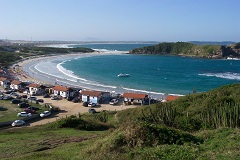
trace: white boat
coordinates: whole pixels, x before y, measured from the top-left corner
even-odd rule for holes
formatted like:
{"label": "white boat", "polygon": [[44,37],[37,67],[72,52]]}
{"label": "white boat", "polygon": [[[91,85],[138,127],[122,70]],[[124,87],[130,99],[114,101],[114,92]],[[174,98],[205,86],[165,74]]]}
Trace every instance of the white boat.
{"label": "white boat", "polygon": [[237,58],[227,57],[227,60],[240,60],[240,59]]}
{"label": "white boat", "polygon": [[118,73],[118,77],[129,77],[129,74],[120,73],[119,75]]}

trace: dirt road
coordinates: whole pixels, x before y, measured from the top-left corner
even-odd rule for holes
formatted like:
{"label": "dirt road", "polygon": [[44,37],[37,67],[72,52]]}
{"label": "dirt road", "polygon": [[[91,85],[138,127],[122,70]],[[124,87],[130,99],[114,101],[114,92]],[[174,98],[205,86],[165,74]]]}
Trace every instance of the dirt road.
{"label": "dirt road", "polygon": [[[52,100],[49,98],[42,98],[42,96],[35,96],[39,99],[43,99],[44,101],[44,103],[48,103],[60,108],[60,112],[55,115],[52,115],[48,117],[46,117],[41,120],[32,123],[31,122],[29,126],[33,126],[46,124],[57,120],[58,119],[66,117],[66,116],[75,115],[86,113],[88,112],[89,107],[84,107],[82,104],[82,102],[74,103],[65,99],[57,100]],[[105,104],[101,104],[101,105],[94,108],[97,112],[105,110],[110,111],[118,111],[123,110],[129,108],[134,108],[138,106],[128,105],[129,106],[122,105],[120,102],[120,104],[112,106],[113,105]]]}

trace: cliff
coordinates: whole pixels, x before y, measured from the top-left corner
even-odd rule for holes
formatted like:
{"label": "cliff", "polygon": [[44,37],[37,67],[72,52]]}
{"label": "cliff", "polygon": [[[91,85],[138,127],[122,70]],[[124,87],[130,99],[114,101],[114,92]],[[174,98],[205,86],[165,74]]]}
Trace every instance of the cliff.
{"label": "cliff", "polygon": [[190,56],[192,57],[211,58],[213,58],[220,59],[229,57],[234,58],[240,58],[240,42],[235,44],[232,44],[228,46],[214,45],[198,45],[190,43],[182,42],[178,42],[174,43],[160,43],[156,45],[152,46],[149,46],[141,48],[137,48],[130,51],[128,52],[131,54],[153,54],[172,55]]}

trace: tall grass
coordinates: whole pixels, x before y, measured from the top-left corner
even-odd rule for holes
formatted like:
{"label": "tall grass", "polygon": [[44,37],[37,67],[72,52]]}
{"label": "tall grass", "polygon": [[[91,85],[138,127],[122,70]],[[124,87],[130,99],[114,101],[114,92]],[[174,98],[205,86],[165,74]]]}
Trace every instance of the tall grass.
{"label": "tall grass", "polygon": [[174,126],[175,119],[177,115],[176,108],[172,108],[172,106],[167,104],[163,105],[163,103],[158,103],[154,108],[152,107],[148,107],[150,115],[145,115],[145,111],[142,110],[143,119],[146,121],[150,122],[154,122],[156,124],[163,124],[170,127]]}
{"label": "tall grass", "polygon": [[226,102],[218,106],[209,107],[202,111],[202,112],[200,115],[201,120],[204,122],[204,126],[205,128],[210,127],[215,128],[226,127],[230,127],[234,128],[236,127],[240,127],[240,104],[238,103],[228,103]]}

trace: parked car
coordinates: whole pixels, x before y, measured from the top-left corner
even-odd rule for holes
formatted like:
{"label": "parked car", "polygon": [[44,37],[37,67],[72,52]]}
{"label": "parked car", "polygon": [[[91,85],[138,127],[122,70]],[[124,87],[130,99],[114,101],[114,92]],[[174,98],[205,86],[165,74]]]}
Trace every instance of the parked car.
{"label": "parked car", "polygon": [[28,113],[24,111],[19,113],[18,112],[17,116],[24,117],[29,117],[33,115],[30,113]]}
{"label": "parked car", "polygon": [[14,98],[16,99],[21,99],[22,97],[23,96],[19,95]]}
{"label": "parked car", "polygon": [[10,95],[15,97],[20,96],[15,92],[11,92]]}
{"label": "parked car", "polygon": [[49,111],[45,111],[41,113],[40,116],[41,117],[45,117],[50,115],[52,113]]}
{"label": "parked car", "polygon": [[38,107],[31,106],[26,108],[30,109],[35,110],[35,111],[40,110]]}
{"label": "parked car", "polygon": [[76,96],[73,100],[72,98],[72,102],[76,103],[80,101],[81,100],[77,97]]}
{"label": "parked car", "polygon": [[60,108],[59,107],[51,106],[50,111],[53,112],[59,112],[60,110]]}
{"label": "parked car", "polygon": [[42,99],[38,99],[35,101],[42,103],[45,101]]}
{"label": "parked car", "polygon": [[10,89],[11,92],[17,92],[17,89]]}
{"label": "parked car", "polygon": [[71,101],[75,98],[73,97],[68,97],[66,99],[69,101]]}
{"label": "parked car", "polygon": [[27,95],[22,95],[22,98],[27,98]]}
{"label": "parked car", "polygon": [[37,100],[37,97],[29,97],[28,100],[35,101]]}
{"label": "parked car", "polygon": [[43,98],[50,98],[50,95],[49,94],[45,94],[44,93]]}
{"label": "parked car", "polygon": [[114,105],[118,103],[118,99],[112,99],[109,103],[110,105]]}
{"label": "parked car", "polygon": [[15,126],[21,126],[27,124],[22,120],[16,120],[10,125]]}
{"label": "parked car", "polygon": [[88,107],[95,107],[96,105],[96,103],[94,103],[90,102],[88,105]]}
{"label": "parked car", "polygon": [[28,103],[24,102],[20,103],[18,105],[19,108],[26,108],[30,106]]}
{"label": "parked car", "polygon": [[13,99],[13,97],[6,95],[4,95],[3,98],[3,100],[8,100]]}
{"label": "parked car", "polygon": [[27,108],[25,108],[24,111],[28,113],[35,114],[37,112],[35,110]]}
{"label": "parked car", "polygon": [[21,93],[28,94],[29,94],[29,91],[27,90],[26,90]]}
{"label": "parked car", "polygon": [[83,106],[85,107],[88,107],[89,102],[83,102]]}
{"label": "parked car", "polygon": [[58,96],[53,96],[52,95],[51,100],[58,100],[59,99]]}
{"label": "parked car", "polygon": [[9,94],[13,92],[11,90],[7,90],[3,92],[6,94]]}
{"label": "parked car", "polygon": [[96,113],[96,110],[92,108],[91,108],[87,111],[90,113]]}
{"label": "parked car", "polygon": [[12,104],[17,104],[21,103],[21,100],[17,99],[14,99],[12,100],[11,101]]}

